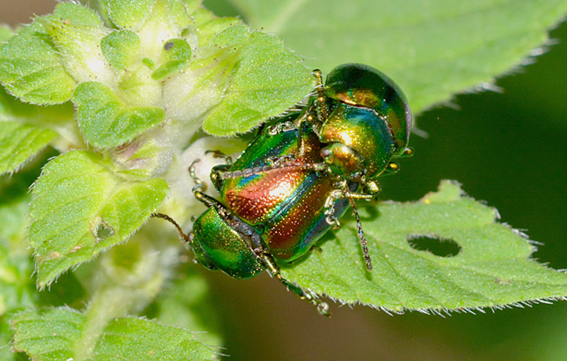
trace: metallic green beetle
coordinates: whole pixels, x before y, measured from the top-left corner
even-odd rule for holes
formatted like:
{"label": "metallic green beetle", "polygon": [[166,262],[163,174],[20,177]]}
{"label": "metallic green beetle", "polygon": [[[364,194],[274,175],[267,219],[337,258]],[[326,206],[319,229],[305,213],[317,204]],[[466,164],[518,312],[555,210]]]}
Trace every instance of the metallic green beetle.
{"label": "metallic green beetle", "polygon": [[[345,64],[332,69],[323,87],[320,70],[313,71],[318,83],[315,94],[302,113],[272,126],[270,134],[277,135],[279,131],[290,127],[289,122],[301,132],[301,124],[309,123],[313,132],[318,135],[320,160],[312,158],[307,161],[303,159],[304,152],[316,142],[311,139],[310,144],[302,144],[307,138],[298,135],[299,146],[294,153],[284,155],[292,161],[280,163],[279,167],[294,168],[294,159],[305,169],[309,169],[313,172],[322,172],[334,179],[335,189],[326,192],[327,221],[336,227],[340,226],[338,218],[333,215],[333,205],[336,200],[345,199],[349,201],[358,220],[354,199],[371,199],[380,191],[376,178],[381,175],[395,173],[399,168],[392,158],[412,155],[412,149],[407,147],[412,118],[410,109],[403,93],[391,79],[374,68],[361,64]],[[229,182],[222,187],[221,200],[250,224],[257,224],[267,221],[269,217],[260,221],[247,216],[246,210],[256,210],[268,207],[263,199],[264,194],[255,188],[243,187],[237,183]],[[285,257],[279,256],[278,259],[295,259],[302,256],[304,248],[299,246],[281,251],[280,242],[270,242],[269,236],[266,243],[276,256],[285,253]],[[373,269],[362,227],[358,221],[358,234],[368,270]],[[224,177],[240,177],[244,168],[250,174],[254,172],[254,166],[250,164],[236,169],[225,169]],[[249,157],[263,157],[265,152],[261,149],[245,151]],[[255,172],[260,178],[269,176],[265,166],[257,168]],[[291,237],[287,243],[295,245],[303,244],[301,240]],[[289,202],[288,198],[284,197],[276,202]],[[231,198],[226,195],[238,193]],[[353,188],[353,182],[359,185]]]}
{"label": "metallic green beetle", "polygon": [[[281,276],[276,261],[289,263],[305,255],[312,247],[334,224],[327,221],[327,217],[340,218],[348,207],[347,199],[335,199],[331,197],[336,188],[337,177],[330,172],[313,171],[312,165],[324,163],[320,154],[321,144],[310,123],[295,123],[298,117],[305,116],[303,111],[292,113],[265,126],[235,163],[214,167],[211,177],[221,196],[219,201],[204,193],[204,184],[191,173],[197,184],[193,190],[195,197],[209,207],[193,224],[193,231],[186,237],[177,225],[179,231],[194,251],[200,263],[212,270],[220,270],[235,278],[244,279],[250,278],[265,270],[278,279],[289,289],[317,306],[320,313],[327,314],[327,304],[318,301],[316,295],[289,282]],[[300,143],[305,147],[301,155],[297,156]],[[155,214],[174,223],[167,215]],[[351,190],[355,191],[358,185],[351,182]],[[330,198],[334,204],[328,206]],[[287,159],[293,155],[293,162]],[[294,125],[299,124],[301,130]]]}
{"label": "metallic green beetle", "polygon": [[[328,75],[324,86],[318,86],[318,96],[315,102],[320,121],[320,128],[316,130],[322,143],[327,144],[322,151],[322,156],[333,172],[349,180],[360,182],[364,187],[365,192],[371,195],[378,193],[379,188],[375,180],[380,175],[397,171],[398,165],[392,162],[392,158],[412,155],[412,150],[407,148],[412,120],[412,115],[404,94],[390,78],[376,69],[362,64],[345,64],[335,68]],[[316,77],[321,85],[321,76],[319,71],[314,71]]]}
{"label": "metallic green beetle", "polygon": [[222,197],[217,200],[205,194],[202,182],[192,175],[197,184],[193,190],[196,197],[210,208],[194,222],[192,232],[186,237],[173,219],[161,214],[154,215],[173,222],[183,237],[191,246],[200,262],[208,268],[221,270],[235,278],[249,278],[264,270],[276,277],[292,291],[316,305],[320,313],[327,314],[326,304],[318,301],[316,295],[283,279],[276,262],[291,262],[305,255],[322,235],[337,224],[350,202],[357,220],[358,232],[368,270],[372,268],[369,253],[353,199],[371,199],[379,190],[375,179],[382,174],[398,170],[392,158],[412,153],[407,146],[412,116],[403,94],[391,80],[375,69],[361,64],[347,64],[335,68],[329,75],[323,88],[319,71],[313,71],[320,84],[307,106],[266,124],[237,161],[213,168],[211,179]]}

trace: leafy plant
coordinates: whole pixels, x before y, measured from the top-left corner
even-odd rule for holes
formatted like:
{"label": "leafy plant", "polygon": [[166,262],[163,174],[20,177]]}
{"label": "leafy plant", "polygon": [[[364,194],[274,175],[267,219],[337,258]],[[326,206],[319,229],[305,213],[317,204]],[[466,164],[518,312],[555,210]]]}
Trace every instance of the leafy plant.
{"label": "leafy plant", "polygon": [[[0,296],[1,338],[35,360],[101,360],[119,356],[128,359],[212,359],[219,356],[216,347],[222,344],[204,282],[191,266],[182,263],[183,247],[170,225],[147,219],[157,209],[186,225],[203,210],[190,194],[193,184],[185,169],[195,158],[205,159],[199,178],[206,179],[211,160],[204,155],[204,150],[219,149],[226,153],[236,153],[246,142],[207,137],[197,130],[216,136],[232,136],[246,132],[297,103],[313,89],[313,79],[299,54],[309,57],[310,65],[327,71],[343,62],[363,62],[382,69],[400,84],[416,114],[475,86],[488,90],[494,77],[520,64],[531,50],[545,43],[547,31],[567,10],[567,4],[560,1],[479,2],[447,4],[441,1],[430,4],[408,0],[406,4],[360,0],[347,6],[314,0],[299,2],[233,0],[252,28],[239,19],[217,17],[195,0],[100,0],[100,13],[76,3],[60,3],[52,15],[36,17],[30,26],[15,30],[4,27],[0,34],[5,43],[0,50],[0,80],[5,88],[0,94],[0,167],[3,197],[0,206]],[[343,303],[361,303],[392,312],[417,310],[434,313],[492,307],[560,298],[567,294],[567,276],[530,259],[534,247],[523,234],[498,222],[498,212],[464,195],[457,183],[444,181],[437,192],[411,203],[386,202],[367,208],[363,222],[376,268],[370,274],[364,270],[352,220],[321,244],[322,250],[281,271],[287,279]],[[418,249],[413,241],[420,238],[455,242],[460,249],[450,258]],[[49,291],[36,292],[35,285],[41,290],[49,286],[64,293],[58,300],[50,299]],[[6,360],[17,358],[4,347],[0,353]],[[25,188],[36,177],[30,198]],[[188,331],[209,330],[205,338]]]}

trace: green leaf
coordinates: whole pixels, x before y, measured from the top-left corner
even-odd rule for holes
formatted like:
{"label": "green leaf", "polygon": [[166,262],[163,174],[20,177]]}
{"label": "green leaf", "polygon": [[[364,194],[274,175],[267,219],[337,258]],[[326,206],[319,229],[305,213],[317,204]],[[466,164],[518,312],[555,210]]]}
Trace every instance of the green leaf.
{"label": "green leaf", "polygon": [[199,8],[194,14],[196,34],[199,48],[209,46],[212,39],[223,30],[231,26],[236,26],[243,25],[243,21],[237,18],[225,17],[217,17],[214,13],[209,10],[204,8]]}
{"label": "green leaf", "polygon": [[29,200],[29,194],[16,200],[6,204],[0,204],[0,218],[3,224],[0,233],[0,321],[2,321],[6,313],[25,307],[32,307],[34,303],[34,285],[31,276],[33,269],[33,264],[30,257],[30,252],[24,240],[26,235],[27,228],[29,225],[27,216]]}
{"label": "green leaf", "polygon": [[165,0],[161,1],[149,0],[100,0],[102,11],[118,28],[137,31],[150,22],[157,20],[166,26],[172,25],[179,26],[182,28],[186,27],[191,20],[190,16],[200,5],[200,1],[196,0]]}
{"label": "green leaf", "polygon": [[27,245],[20,244],[26,233],[29,225],[27,221],[28,204],[30,200],[29,195],[24,195],[6,202],[6,199],[2,198],[2,202],[0,202],[0,219],[2,220],[3,226],[0,230],[0,244],[4,246],[7,250],[14,247],[17,249],[27,249]]}
{"label": "green leaf", "polygon": [[131,30],[136,31],[141,40],[144,52],[144,56],[153,60],[157,59],[162,52],[164,43],[171,38],[180,38],[184,29],[190,26],[193,22],[191,15],[192,10],[184,6],[182,0],[168,0],[152,1],[151,9],[145,14],[139,18],[130,16],[130,14],[139,12],[135,8],[138,3],[143,3],[144,7],[148,6],[144,0],[131,1],[109,0],[117,10],[116,13],[120,13],[126,17],[130,17],[133,23],[138,22],[138,24],[126,27]]}
{"label": "green leaf", "polygon": [[66,25],[100,27],[103,25],[102,21],[98,15],[94,10],[77,3],[68,2],[70,3],[59,3],[56,7],[53,15],[49,15],[44,18],[55,21],[63,19],[63,21],[68,20]]}
{"label": "green leaf", "polygon": [[36,18],[35,22],[10,39],[0,50],[0,80],[10,93],[24,101],[36,104],[57,104],[69,100],[76,83],[93,79],[112,83],[114,74],[100,52],[100,41],[107,33],[101,20],[95,12],[81,5],[73,3],[64,3],[57,6],[53,15]]}
{"label": "green leaf", "polygon": [[18,122],[8,121],[0,121],[0,174],[7,172],[13,172],[29,158],[35,154],[49,143],[52,139],[56,137],[57,133],[51,130],[29,125],[22,124]]}
{"label": "green leaf", "polygon": [[126,30],[116,31],[112,32],[102,39],[101,44],[101,49],[105,57],[114,68],[118,70],[124,70],[135,62],[137,58],[140,46],[140,38],[133,32]]}
{"label": "green leaf", "polygon": [[56,10],[55,14],[60,14],[60,18],[52,16],[35,19],[44,27],[65,63],[65,68],[77,83],[96,80],[111,85],[116,84],[116,75],[101,52],[101,40],[110,32],[103,25],[101,20],[94,11],[79,4],[68,3],[59,5]]}
{"label": "green leaf", "polygon": [[131,140],[141,133],[158,124],[163,120],[165,113],[163,109],[158,107],[128,107],[118,98],[109,86],[96,82],[86,82],[79,85],[76,90],[73,99],[78,108],[77,113],[79,126],[86,140],[97,148],[109,148],[116,147]]}
{"label": "green leaf", "polygon": [[131,318],[122,318],[111,322],[103,334],[104,341],[99,343],[95,349],[95,360],[115,360],[117,355],[126,360],[142,360],[146,359],[167,360],[216,360],[215,354],[210,348],[195,340],[191,332],[181,329],[141,319]]}
{"label": "green leaf", "polygon": [[165,198],[168,188],[167,183],[160,179],[151,179],[145,182],[127,182],[113,172],[113,166],[109,161],[94,153],[86,151],[72,151],[54,159],[46,165],[34,188],[30,211],[31,223],[29,241],[34,250],[38,274],[38,283],[41,288],[49,283],[62,272],[70,267],[91,259],[104,250],[127,239],[159,206]]}
{"label": "green leaf", "polygon": [[494,77],[509,71],[512,67],[520,65],[522,58],[529,56],[531,50],[542,45],[548,40],[547,30],[562,19],[567,10],[567,2],[560,0],[529,0],[507,1],[493,0],[471,1],[434,1],[408,0],[399,1],[377,0],[359,0],[351,2],[320,0],[288,1],[272,0],[230,0],[242,10],[252,27],[275,33],[285,41],[286,46],[305,56],[314,67],[320,68],[326,73],[339,64],[354,62],[364,63],[378,68],[397,82],[405,92],[415,114],[449,98],[455,93],[467,90],[482,83],[494,81]]}
{"label": "green leaf", "polygon": [[[37,17],[35,22],[10,39],[0,50],[0,80],[10,93],[18,97],[23,101],[35,104],[58,104],[69,100],[77,80],[72,76],[89,77],[76,69],[87,66],[81,57],[87,51],[89,58],[98,53],[97,43],[93,46],[91,38],[96,35],[93,29],[101,29],[102,25],[101,21],[95,13],[81,5],[70,3],[65,3],[57,6],[53,15]],[[94,72],[102,76],[100,68]],[[88,43],[92,46],[87,49],[83,48]]]}
{"label": "green leaf", "polygon": [[10,120],[33,124],[41,126],[47,126],[47,124],[55,128],[61,126],[69,128],[68,124],[75,123],[74,118],[74,111],[73,106],[69,101],[60,105],[46,106],[40,106],[22,102],[7,93],[3,87],[0,87],[0,121]]}
{"label": "green leaf", "polygon": [[158,80],[169,76],[184,68],[190,59],[191,53],[191,47],[184,39],[170,39],[164,45],[164,52],[163,56],[164,60],[162,65],[152,73],[152,78]]}
{"label": "green leaf", "polygon": [[295,104],[313,89],[313,80],[308,69],[303,66],[293,53],[283,47],[282,42],[273,36],[257,32],[251,32],[246,26],[238,24],[226,27],[226,22],[207,21],[207,17],[200,13],[204,33],[209,33],[210,28],[224,28],[209,39],[198,39],[208,45],[198,49],[194,56],[197,57],[186,68],[167,79],[164,84],[163,96],[168,118],[179,119],[187,125],[185,129],[196,130],[199,122],[205,116],[203,129],[212,135],[226,136],[245,132],[259,125],[268,118],[279,114]]}
{"label": "green leaf", "polygon": [[[232,42],[237,40],[239,49],[236,55],[238,64],[231,76],[230,83],[221,102],[208,113],[202,128],[208,133],[214,135],[233,135],[237,133],[243,133],[259,125],[268,118],[281,113],[301,100],[313,89],[314,83],[310,72],[291,51],[284,48],[282,41],[268,34],[257,32],[253,32],[249,34],[235,33],[240,27],[231,27],[216,38],[216,43],[228,48],[234,46]],[[243,35],[246,41],[241,45]]]}
{"label": "green leaf", "polygon": [[0,323],[0,358],[4,361],[18,361],[17,353],[12,352],[10,346],[11,339],[13,335],[13,331],[9,327],[8,323]]}
{"label": "green leaf", "polygon": [[115,172],[120,175],[123,179],[133,181],[144,181],[163,174],[169,165],[171,160],[169,150],[154,139],[146,139],[142,139],[131,142],[127,146],[121,147],[109,153],[115,168]]}
{"label": "green leaf", "polygon": [[[7,131],[13,128],[15,133],[8,132],[4,134],[5,137],[22,135],[25,130],[35,133],[41,133],[40,138],[48,134],[53,134],[57,133],[57,137],[52,136],[49,144],[60,151],[66,151],[70,148],[79,148],[85,146],[78,129],[72,102],[66,102],[62,104],[46,106],[40,106],[22,102],[16,98],[8,94],[4,88],[0,86],[0,128],[5,129]],[[15,153],[10,156],[14,159],[23,157],[21,156],[27,152],[23,147],[35,145],[27,143],[25,139],[22,144],[14,145],[24,153],[20,154]],[[6,150],[11,144],[0,142],[0,148]],[[37,143],[37,150],[29,154],[29,157],[42,147]],[[45,145],[48,141],[46,138]]]}
{"label": "green leaf", "polygon": [[74,79],[67,73],[63,61],[54,45],[48,36],[43,26],[36,22],[21,31],[7,42],[0,50],[0,80],[9,92],[24,101],[36,104],[53,104],[62,103],[70,99],[73,90],[76,84]]}
{"label": "green leaf", "polygon": [[16,332],[14,343],[14,350],[21,352],[25,352],[36,360],[67,360],[73,357],[72,350],[74,345],[74,341],[79,338],[84,317],[80,313],[72,311],[69,309],[60,308],[42,311],[25,311],[14,316],[11,321],[12,325]]}
{"label": "green leaf", "polygon": [[138,30],[141,25],[147,21],[148,17],[150,17],[156,1],[154,0],[102,0],[101,3],[109,17],[116,26],[123,29],[134,30]]}
{"label": "green leaf", "polygon": [[[430,194],[418,202],[408,203],[381,203],[378,212],[365,221],[363,225],[374,267],[372,271],[366,271],[360,248],[352,222],[342,227],[336,238],[325,243],[321,252],[313,252],[307,260],[282,271],[284,276],[304,287],[347,303],[360,303],[391,311],[415,310],[454,311],[487,307],[496,307],[545,299],[561,298],[567,294],[567,274],[540,265],[530,257],[535,247],[518,232],[503,224],[496,222],[498,215],[497,211],[463,195],[458,185],[446,181],[441,184],[439,192]],[[453,241],[461,248],[457,255],[444,257],[410,246],[417,239],[423,237],[439,241]]]}
{"label": "green leaf", "polygon": [[8,203],[4,197],[0,197],[0,220],[2,220],[2,227],[0,227],[0,360],[15,360],[15,354],[11,352],[9,344],[13,334],[8,324],[8,315],[24,308],[34,307],[37,296],[34,281],[31,276],[33,272],[33,263],[30,256],[30,252],[25,241],[26,232],[29,225],[27,215],[30,196],[26,195]]}
{"label": "green leaf", "polygon": [[14,34],[14,30],[9,26],[5,24],[1,24],[0,27],[0,43],[3,43],[9,40]]}
{"label": "green leaf", "polygon": [[163,324],[199,331],[195,336],[200,341],[212,346],[222,346],[221,338],[219,334],[220,327],[219,326],[218,311],[213,303],[209,288],[208,283],[203,274],[190,264],[177,271],[179,279],[176,279],[172,287],[168,287],[165,291],[150,308],[150,311],[155,310],[155,313],[151,313],[147,316],[151,318],[157,317]]}
{"label": "green leaf", "polygon": [[[93,350],[88,350],[91,356],[87,359],[93,361],[118,360],[215,360],[214,352],[208,347],[194,340],[192,334],[188,331],[164,325],[148,320],[133,318],[117,318],[108,323]],[[85,327],[86,319],[84,315],[67,308],[58,308],[35,311],[28,311],[17,314],[12,319],[12,325],[16,332],[14,340],[14,350],[24,352],[37,361],[83,359],[79,357],[75,357],[82,345],[76,343],[80,340],[86,338],[83,332],[88,332],[89,328]]]}

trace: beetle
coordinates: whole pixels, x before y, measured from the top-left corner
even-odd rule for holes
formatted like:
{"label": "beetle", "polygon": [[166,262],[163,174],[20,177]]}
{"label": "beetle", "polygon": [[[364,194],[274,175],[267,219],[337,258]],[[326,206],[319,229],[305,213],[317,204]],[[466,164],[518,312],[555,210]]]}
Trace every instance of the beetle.
{"label": "beetle", "polygon": [[196,177],[192,165],[190,172],[196,184],[193,190],[195,197],[209,208],[195,220],[192,232],[185,236],[180,226],[168,216],[157,213],[152,216],[163,218],[173,223],[183,238],[191,247],[200,263],[212,270],[218,269],[235,278],[246,279],[266,270],[296,294],[314,304],[321,314],[328,314],[326,303],[318,301],[317,295],[286,280],[281,275],[277,262],[290,263],[304,256],[328,230],[339,225],[338,219],[344,214],[350,202],[356,218],[359,237],[368,271],[372,266],[354,199],[372,199],[379,190],[376,178],[381,175],[394,172],[399,168],[391,160],[396,157],[411,155],[411,149],[407,147],[411,122],[411,113],[401,90],[387,77],[374,68],[359,64],[345,64],[334,69],[328,76],[323,87],[320,71],[314,70],[317,86],[307,105],[267,122],[234,164],[227,156],[227,164],[214,167],[211,173],[211,180],[220,194],[220,201],[206,194],[204,183]]}
{"label": "beetle", "polygon": [[[407,147],[412,119],[412,115],[407,101],[402,91],[389,77],[372,67],[361,64],[352,63],[338,66],[330,72],[324,84],[319,70],[313,70],[317,85],[305,111],[289,119],[280,122],[270,127],[270,134],[275,135],[280,131],[294,126],[301,133],[303,123],[309,123],[320,142],[319,153],[322,159],[315,162],[312,156],[307,162],[303,154],[307,148],[304,137],[297,135],[298,147],[294,153],[285,155],[278,167],[295,168],[294,160],[302,167],[317,172],[325,172],[336,179],[334,190],[327,194],[326,206],[327,210],[327,221],[337,228],[341,225],[333,213],[334,202],[339,199],[347,199],[351,205],[357,220],[358,236],[362,247],[367,269],[371,271],[372,265],[366,242],[353,199],[373,199],[380,189],[376,180],[380,176],[395,173],[400,167],[391,159],[413,155],[413,150]],[[244,209],[262,209],[263,202],[249,202],[256,199],[263,193],[256,193],[253,189],[245,194],[239,193],[231,198],[227,196],[242,188],[235,182],[230,182],[222,188],[231,190],[221,194],[221,201],[230,202],[230,208],[242,212],[239,216],[254,223],[258,220],[248,218]],[[247,166],[236,169],[225,169],[222,175],[218,174],[219,168],[213,172],[212,177],[228,179],[232,177],[242,177],[243,169],[249,174],[266,172],[269,166],[255,167],[249,160]],[[253,157],[264,152],[256,150],[247,152]],[[301,240],[290,238],[289,243],[300,244]],[[270,247],[278,253],[279,247]],[[353,188],[353,182],[360,186]]]}
{"label": "beetle", "polygon": [[413,150],[407,147],[412,121],[412,114],[408,103],[401,89],[387,76],[375,68],[362,64],[351,63],[338,66],[329,73],[323,87],[321,72],[315,69],[314,74],[317,80],[317,96],[314,100],[315,108],[319,115],[319,124],[316,130],[322,143],[327,144],[321,151],[322,156],[333,172],[347,179],[359,182],[364,186],[367,193],[374,194],[380,192],[375,180],[378,176],[398,171],[398,165],[390,160],[394,158],[413,155]]}
{"label": "beetle", "polygon": [[[330,196],[336,188],[337,177],[327,171],[313,171],[313,165],[323,163],[320,153],[321,143],[309,122],[295,123],[298,117],[304,116],[304,112],[298,111],[287,115],[265,126],[234,163],[214,167],[211,176],[214,185],[222,197],[218,200],[206,194],[204,183],[195,176],[194,165],[189,168],[196,185],[193,189],[194,196],[209,208],[195,220],[192,232],[185,236],[179,225],[168,216],[158,213],[152,215],[173,222],[181,236],[191,247],[200,263],[211,270],[220,270],[235,278],[244,279],[250,278],[265,270],[278,279],[289,289],[316,306],[320,313],[327,314],[327,304],[319,301],[314,293],[297,286],[282,277],[277,262],[293,262],[307,253],[312,247],[333,225],[326,219],[330,216],[340,218],[346,211],[348,204],[346,199],[334,199]],[[350,187],[354,192],[359,185],[352,181]],[[304,148],[299,157],[298,149],[300,143]],[[223,177],[224,172],[229,172],[231,177]],[[273,127],[282,128],[273,134]],[[327,205],[330,198],[333,202],[332,206]],[[287,160],[289,156],[293,156],[293,162]],[[301,130],[293,125],[298,123]]]}

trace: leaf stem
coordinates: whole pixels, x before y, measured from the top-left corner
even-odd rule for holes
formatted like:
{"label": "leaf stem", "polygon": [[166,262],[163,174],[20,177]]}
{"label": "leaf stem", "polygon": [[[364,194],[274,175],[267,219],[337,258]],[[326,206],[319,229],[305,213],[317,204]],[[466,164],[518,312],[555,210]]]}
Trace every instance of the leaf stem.
{"label": "leaf stem", "polygon": [[81,337],[77,341],[74,351],[74,361],[80,361],[87,360],[92,358],[95,347],[104,329],[110,320],[125,315],[133,306],[139,302],[140,298],[150,296],[143,290],[134,290],[130,288],[118,287],[104,287],[97,290],[87,308],[85,313],[86,321]]}

